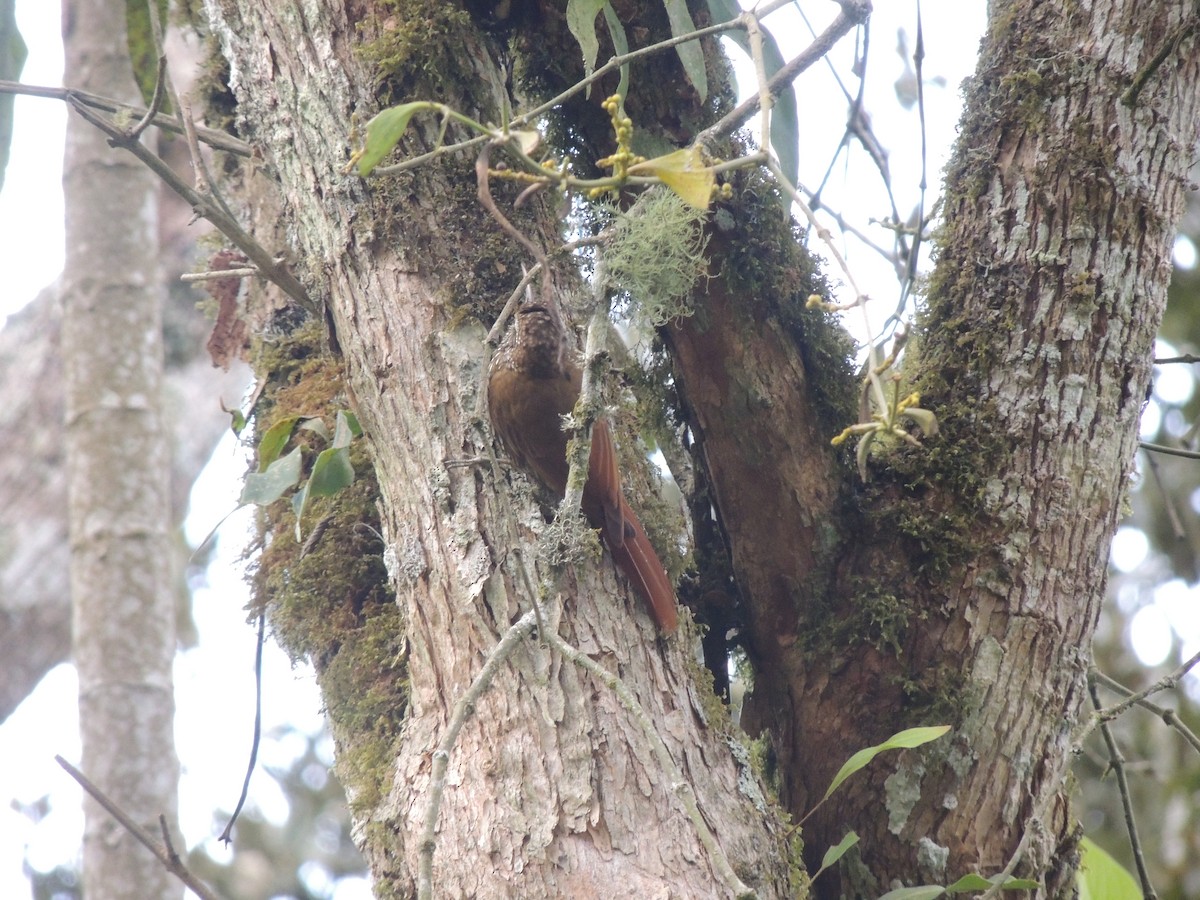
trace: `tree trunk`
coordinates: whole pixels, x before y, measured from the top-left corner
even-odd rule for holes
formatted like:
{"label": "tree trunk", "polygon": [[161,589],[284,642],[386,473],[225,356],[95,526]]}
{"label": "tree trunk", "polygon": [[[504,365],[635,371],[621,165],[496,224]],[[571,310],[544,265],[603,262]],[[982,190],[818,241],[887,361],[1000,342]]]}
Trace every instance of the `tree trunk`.
{"label": "tree trunk", "polygon": [[[70,524],[73,657],[78,671],[82,746],[81,769],[146,831],[157,835],[159,815],[174,829],[179,766],[173,742],[174,708],[172,668],[176,641],[174,597],[169,587],[168,493],[169,455],[162,414],[162,299],[159,289],[155,177],[132,158],[109,147],[102,132],[74,116],[68,122],[64,176],[67,254],[62,284],[68,491]],[[83,879],[88,897],[177,897],[182,891],[163,866],[90,797],[85,800]],[[66,81],[131,103],[137,99],[125,42],[123,4],[77,3],[66,7],[63,23]]]}
{"label": "tree trunk", "polygon": [[[1063,784],[1111,538],[1132,453],[1197,116],[1195,39],[1182,28],[1188,4],[1109,2],[1068,10],[1047,2],[996,10],[969,101],[948,186],[947,223],[907,374],[943,427],[922,449],[880,442],[865,486],[828,442],[848,422],[845,398],[853,388],[830,325],[803,302],[822,287],[759,176],[739,175],[709,251],[713,279],[694,298],[697,316],[672,324],[665,335],[706,494],[695,503],[697,527],[714,505],[718,519],[700,562],[706,609],[741,630],[756,675],[746,722],[768,732],[785,807],[797,817],[813,807],[846,757],[909,725],[954,724],[954,734],[929,748],[879,760],[817,812],[803,830],[809,869],[851,827],[863,838],[841,869],[816,883],[819,895],[877,897],[893,886],[949,882],[971,871],[994,875],[1029,834],[1020,871],[1043,882],[1042,896],[1069,895],[1076,829]],[[413,892],[435,752],[459,701],[548,570],[534,547],[543,522],[519,479],[480,463],[492,445],[480,417],[484,330],[527,261],[478,207],[470,153],[364,183],[342,173],[351,129],[388,104],[432,97],[482,121],[500,121],[506,79],[491,35],[451,3],[318,5],[211,0],[206,4],[232,69],[241,129],[279,185],[282,215],[258,218],[260,235],[290,234],[299,275],[325,306],[380,481],[383,530],[405,642],[403,655],[357,620],[345,639],[322,638],[318,666],[329,698],[338,659],[374,646],[390,652],[356,659],[362,687],[328,702],[344,773],[376,761],[373,778],[345,777],[380,896]],[[451,751],[436,840],[434,883],[442,895],[600,896],[665,891],[696,897],[720,892],[718,855],[699,841],[645,735],[612,691],[537,641],[524,641],[499,669]],[[742,879],[768,897],[793,891],[774,818],[762,812],[736,746],[694,672],[691,632],[662,641],[603,559],[573,568],[544,609],[547,625],[633,688]],[[637,69],[628,108],[638,127],[686,144],[705,120],[671,60],[651,77]],[[513,46],[540,88],[552,94],[579,75],[558,5],[546,3],[519,24]],[[601,87],[564,105],[571,145],[585,161],[607,137]],[[628,32],[646,43],[665,28],[660,4],[619,10]],[[409,158],[433,147],[437,124],[417,117],[401,150]],[[1129,107],[1118,99],[1163,47],[1171,50]],[[525,231],[547,237],[557,226],[545,205],[521,221]],[[385,742],[361,723],[386,712],[396,723]]]}
{"label": "tree trunk", "polygon": [[[210,2],[209,11],[235,77],[240,131],[263,151],[263,163],[279,178],[284,218],[309,288],[326,306],[382,491],[382,519],[407,646],[408,691],[390,714],[403,721],[403,740],[373,750],[351,710],[329,705],[357,827],[381,896],[410,896],[419,864],[432,758],[456,704],[506,631],[530,608],[530,591],[549,571],[534,549],[543,520],[522,479],[482,465],[453,465],[487,455],[492,440],[480,420],[485,328],[462,312],[493,316],[520,276],[521,258],[477,203],[473,153],[440,161],[409,175],[367,182],[343,174],[353,121],[371,117],[387,93],[395,100],[433,96],[482,121],[498,121],[506,81],[489,38],[451,5],[404,6],[327,3],[300,13],[292,2]],[[715,854],[702,843],[648,737],[609,687],[531,638],[502,665],[452,749],[436,837],[434,880],[438,895],[550,897],[674,892],[702,897],[722,888]],[[771,897],[789,893],[784,843],[722,711],[696,680],[686,641],[663,641],[606,559],[575,568],[542,607],[548,626],[627,684],[660,735],[740,877]],[[340,656],[371,640],[361,633],[317,660],[327,692]],[[346,769],[367,756],[386,768],[378,795]],[[432,147],[437,124],[425,119],[403,146],[413,154]],[[361,662],[382,672],[395,665],[394,657]],[[386,51],[391,69],[367,62]],[[544,218],[540,227],[556,233],[557,222]]]}
{"label": "tree trunk", "polygon": [[[732,342],[770,298],[711,304],[732,326],[703,331],[686,321],[675,335],[682,385],[704,438],[736,573],[743,590],[749,587],[750,648],[757,672],[749,720],[770,727],[784,783],[783,802],[795,815],[814,807],[840,765],[854,751],[879,742],[904,726],[945,722],[956,726],[953,738],[889,762],[880,761],[821,808],[804,829],[809,865],[852,828],[862,837],[840,880],[833,872],[818,882],[819,896],[876,896],[895,884],[947,883],[971,871],[995,874],[1029,834],[1021,871],[1045,883],[1044,896],[1070,895],[1078,825],[1067,804],[1072,728],[1078,723],[1090,643],[1105,584],[1107,554],[1136,447],[1138,420],[1150,379],[1150,352],[1167,293],[1172,243],[1196,135],[1199,63],[1193,37],[1180,42],[1155,68],[1155,54],[1168,47],[1193,13],[1188,3],[1107,3],[1065,9],[1045,2],[995,8],[977,74],[967,92],[958,150],[949,170],[944,235],[911,355],[909,380],[941,420],[941,434],[919,451],[900,445],[874,454],[872,483],[840,500],[822,475],[806,415],[748,416],[748,421],[728,429],[730,397],[712,373],[743,372],[739,359],[755,360],[777,343],[780,315],[750,350],[685,352],[698,341]],[[801,379],[756,388],[778,410],[803,409]],[[767,497],[760,490],[763,447],[797,451],[772,469],[782,477]],[[746,365],[747,379],[795,367],[804,371],[803,352],[769,367]],[[1131,107],[1121,100],[1140,76],[1149,75]],[[828,514],[844,535],[840,544],[830,541]]]}

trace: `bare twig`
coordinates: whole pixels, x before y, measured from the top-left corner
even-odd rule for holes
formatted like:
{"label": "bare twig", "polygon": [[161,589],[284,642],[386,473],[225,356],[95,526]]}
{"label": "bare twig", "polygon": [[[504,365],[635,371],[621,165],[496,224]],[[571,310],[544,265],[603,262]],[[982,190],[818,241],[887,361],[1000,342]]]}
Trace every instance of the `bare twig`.
{"label": "bare twig", "polygon": [[1085,722],[1076,738],[1076,744],[1098,725],[1116,718],[1130,708],[1153,694],[1177,687],[1190,670],[1200,663],[1200,651],[1187,660],[1171,673],[1159,679],[1143,690],[1131,693],[1123,700],[1114,706],[1105,708],[1096,712]]}
{"label": "bare twig", "polygon": [[160,157],[136,140],[130,139],[124,131],[86,105],[67,97],[68,102],[81,116],[108,135],[113,145],[128,150],[149,168],[173,190],[187,201],[197,213],[207,219],[255,264],[263,275],[311,312],[318,313],[317,305],[309,296],[302,284],[262,246],[212,200],[189,187]]}
{"label": "bare twig", "polygon": [[150,107],[145,114],[129,131],[129,136],[136,139],[153,123],[159,112],[165,93],[164,84],[165,86],[167,61],[165,55],[160,54],[158,58],[155,86],[151,101]]}
{"label": "bare twig", "polygon": [[[777,71],[767,83],[768,90],[772,98],[776,98],[799,74],[823,57],[843,36],[869,16],[871,6],[869,0],[840,0],[841,11],[832,24],[803,51]],[[697,139],[698,144],[710,142],[741,127],[760,107],[759,93],[755,93],[716,123],[701,132]]]}
{"label": "bare twig", "polygon": [[180,276],[180,282],[199,282],[207,280],[218,280],[224,278],[237,278],[258,276],[262,274],[258,268],[253,267],[218,270],[193,273],[185,273]]}
{"label": "bare twig", "polygon": [[228,844],[232,841],[232,829],[238,818],[248,796],[249,786],[256,764],[261,737],[262,707],[262,659],[265,634],[265,612],[259,613],[255,663],[255,717],[253,727],[252,746],[242,789],[236,806],[218,840]]}
{"label": "bare twig", "polygon": [[[1137,705],[1162,719],[1164,723],[1180,734],[1196,751],[1200,753],[1200,737],[1181,722],[1176,711],[1170,708],[1160,706],[1142,697],[1137,701]],[[1094,667],[1089,671],[1089,678],[1093,678],[1096,682],[1123,697],[1130,697],[1134,692],[1129,688]]]}
{"label": "bare twig", "polygon": [[202,881],[187,869],[171,844],[165,817],[159,816],[160,827],[164,837],[164,844],[159,844],[155,839],[80,771],[60,755],[55,755],[55,760],[85,791],[140,843],[153,853],[170,873],[203,900],[219,900],[218,895]]}
{"label": "bare twig", "polygon": [[[58,87],[32,85],[0,79],[0,93],[4,93],[55,99],[66,102],[74,107],[83,106],[93,110],[114,114],[121,114],[134,119],[141,119],[147,114],[145,109],[78,89]],[[215,149],[248,159],[253,153],[249,144],[221,131],[205,127],[200,127],[195,130],[199,140]],[[183,125],[173,117],[158,112],[151,121],[156,127],[176,133],[183,133]]]}
{"label": "bare twig", "polygon": [[[1157,896],[1147,871],[1141,842],[1136,825],[1126,772],[1124,757],[1117,744],[1107,721],[1103,721],[1098,725],[1108,753],[1108,763],[1116,778],[1131,848],[1145,900],[1156,900]],[[1095,680],[1089,676],[1088,689],[1095,710],[1099,712],[1102,708]]]}
{"label": "bare twig", "polygon": [[433,895],[432,877],[433,855],[436,848],[436,826],[446,782],[445,778],[451,753],[463,726],[474,712],[476,704],[489,687],[496,673],[524,638],[532,632],[538,619],[533,609],[527,612],[505,633],[491,653],[473,682],[456,703],[450,720],[433,755],[427,803],[423,820],[423,829],[420,843],[417,885],[419,900],[430,900]]}
{"label": "bare twig", "polygon": [[1200,459],[1200,451],[1192,451],[1144,441],[1139,441],[1138,445],[1141,449],[1151,452],[1159,453],[1191,459]]}

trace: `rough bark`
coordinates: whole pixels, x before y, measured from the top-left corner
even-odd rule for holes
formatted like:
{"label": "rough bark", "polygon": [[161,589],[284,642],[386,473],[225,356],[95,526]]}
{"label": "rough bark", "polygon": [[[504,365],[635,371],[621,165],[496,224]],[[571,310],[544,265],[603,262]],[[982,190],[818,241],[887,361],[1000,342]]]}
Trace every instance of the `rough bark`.
{"label": "rough bark", "polygon": [[[157,188],[153,176],[131,158],[112,149],[99,131],[76,117],[68,122],[64,176],[67,252],[62,284],[68,507],[70,525],[73,658],[78,672],[83,771],[148,832],[156,834],[159,815],[174,826],[179,768],[173,743],[175,606],[168,578],[168,443],[162,415],[162,301],[157,274]],[[165,869],[91,798],[85,800],[83,878],[88,897],[175,897],[183,893]],[[63,20],[66,80],[130,102],[137,99],[124,34],[124,4],[87,2],[69,5]]]}
{"label": "rough bark", "polygon": [[[223,2],[206,5],[232,67],[241,128],[279,181],[285,220],[310,291],[326,303],[381,484],[383,525],[408,647],[409,696],[402,740],[383,754],[388,789],[372,804],[350,784],[358,831],[382,896],[412,893],[434,751],[455,705],[503,633],[529,607],[531,590],[548,571],[534,549],[542,518],[521,477],[485,466],[452,466],[456,460],[486,456],[491,440],[480,419],[485,329],[462,311],[495,311],[515,282],[521,260],[474,199],[473,156],[447,160],[394,179],[369,182],[341,174],[354,113],[362,121],[381,108],[377,89],[401,100],[432,96],[484,121],[497,121],[505,80],[486,35],[451,5]],[[722,892],[711,854],[701,846],[644,734],[609,689],[534,640],[521,643],[474,710],[452,753],[437,835],[434,881],[438,895],[553,897],[675,892],[699,897]],[[630,686],[693,787],[704,814],[742,878],[772,897],[787,891],[788,868],[779,837],[742,755],[694,679],[685,641],[659,641],[647,616],[604,559],[576,567],[545,606],[547,624]],[[363,757],[362,737],[331,707],[342,759]],[[404,145],[406,154],[427,149],[436,129],[424,120]],[[401,45],[383,73],[358,46],[377,47]]]}
{"label": "rough bark", "polygon": [[[1045,897],[1069,892],[1074,830],[1062,783],[1113,530],[1149,372],[1148,353],[1165,294],[1170,246],[1197,115],[1195,38],[1171,43],[1190,6],[1109,1],[1084,8],[1032,2],[996,10],[950,173],[946,232],[909,372],[943,425],[922,451],[881,445],[865,487],[826,444],[841,427],[838,355],[821,317],[801,311],[807,292],[819,289],[763,186],[743,177],[728,211],[737,227],[710,251],[718,283],[696,296],[697,315],[667,333],[686,414],[728,547],[756,678],[748,718],[770,734],[785,804],[796,815],[809,810],[847,756],[911,724],[953,723],[952,739],[878,763],[827,803],[804,828],[810,866],[851,827],[863,840],[841,871],[818,882],[820,896],[876,896],[896,884],[945,883],[973,870],[992,875],[1031,833],[1022,871],[1043,881]],[[305,6],[210,0],[208,8],[232,64],[240,125],[280,184],[284,220],[310,291],[325,301],[370,443],[383,495],[383,522],[408,644],[409,696],[401,741],[387,749],[391,790],[359,806],[358,829],[382,892],[410,892],[433,751],[455,704],[544,571],[532,547],[541,522],[525,493],[507,501],[508,475],[446,463],[486,455],[488,436],[479,419],[482,327],[462,322],[495,310],[520,262],[475,204],[469,160],[446,159],[395,180],[363,184],[339,173],[353,114],[365,120],[384,102],[432,97],[493,122],[504,85],[485,36],[449,4]],[[713,891],[711,863],[676,810],[647,746],[611,694],[537,644],[526,645],[503,667],[455,746],[437,839],[436,885],[447,894],[606,895],[668,887],[687,896]],[[549,623],[635,686],[744,877],[769,895],[783,889],[783,868],[766,825],[736,789],[737,772],[690,674],[683,641],[661,643],[604,564],[576,568],[564,583],[568,614]],[[659,98],[629,104],[636,121],[678,141],[692,134],[667,75]],[[526,45],[562,49],[562,22],[549,4],[523,25]],[[1174,47],[1129,108],[1117,99],[1160,49]],[[344,759],[362,750],[353,728],[330,707]],[[574,102],[580,144],[605,127]],[[566,62],[537,71],[553,88],[577,75]],[[419,121],[403,152],[427,150],[434,130]],[[390,55],[355,55],[358,42]]]}
{"label": "rough bark", "polygon": [[[873,483],[837,512],[842,547],[829,555],[820,518],[837,504],[826,480],[810,476],[816,463],[775,464],[777,506],[761,495],[760,448],[785,446],[794,435],[800,454],[815,449],[789,413],[798,408],[790,385],[765,391],[766,405],[789,414],[754,418],[753,427],[770,433],[754,441],[705,440],[739,584],[748,594],[751,655],[758,665],[751,719],[772,729],[788,808],[798,814],[813,806],[846,756],[905,726],[945,721],[957,726],[953,739],[874,767],[815,815],[804,831],[810,866],[851,827],[862,837],[857,860],[817,882],[820,896],[874,896],[897,884],[946,883],[972,870],[991,875],[1009,860],[1023,834],[1034,832],[1021,870],[1044,882],[1044,896],[1068,895],[1076,827],[1063,781],[1108,560],[1150,374],[1149,355],[1166,296],[1171,247],[1197,127],[1195,37],[1171,44],[1193,11],[1188,4],[1108,2],[1067,8],[1050,2],[995,7],[948,180],[947,224],[922,320],[914,381],[942,421],[942,433],[922,451],[899,449],[877,455]],[[741,349],[733,346],[692,366],[681,352],[681,382],[703,434],[719,434],[744,387]],[[754,520],[792,522],[779,541],[743,525],[745,497],[756,497]],[[1162,49],[1171,49],[1130,107],[1120,98]],[[812,534],[811,550],[787,551],[794,534]],[[769,319],[755,353],[775,344]]]}

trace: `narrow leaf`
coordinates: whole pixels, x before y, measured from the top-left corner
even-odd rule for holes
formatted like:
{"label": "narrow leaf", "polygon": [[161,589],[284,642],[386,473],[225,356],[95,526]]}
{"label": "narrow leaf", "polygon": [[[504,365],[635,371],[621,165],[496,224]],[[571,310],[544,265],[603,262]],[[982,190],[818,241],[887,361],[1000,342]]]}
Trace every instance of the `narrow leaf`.
{"label": "narrow leaf", "polygon": [[880,753],[887,750],[912,748],[927,743],[940,737],[950,731],[950,725],[914,728],[905,730],[898,733],[879,745],[861,750],[851,756],[834,777],[822,800],[827,799],[851,775],[862,769]]}
{"label": "narrow leaf", "polygon": [[[623,56],[629,52],[629,48],[626,34],[623,25],[610,4],[606,2],[603,6],[603,11],[610,36],[615,51],[618,56]],[[628,96],[629,78],[629,63],[620,67],[620,75],[617,93],[622,97]]]}
{"label": "narrow leaf", "polygon": [[419,101],[399,105],[383,110],[370,120],[367,126],[367,137],[362,154],[358,160],[358,170],[360,175],[365,177],[391,152],[403,135],[412,116],[418,111],[437,109],[437,104]]}
{"label": "narrow leaf", "polygon": [[918,426],[926,437],[932,437],[938,433],[938,424],[936,416],[933,412],[919,407],[910,407],[903,410],[900,415],[910,417]]}
{"label": "narrow leaf", "polygon": [[[697,92],[702,103],[706,100],[708,87],[703,53],[699,40],[694,40],[676,45],[676,50],[688,78]],[[686,0],[664,0],[672,37],[678,37],[694,32],[696,28],[688,9]]]}
{"label": "narrow leaf", "polygon": [[271,463],[264,472],[247,474],[239,500],[239,506],[251,503],[262,506],[266,506],[278,499],[289,489],[296,485],[300,480],[302,456],[300,447]]}
{"label": "narrow leaf", "polygon": [[813,881],[821,873],[838,861],[845,853],[859,842],[859,836],[853,831],[849,831],[838,844],[827,850],[823,857],[821,865],[817,873],[813,874]]}
{"label": "narrow leaf", "polygon": [[[946,888],[946,892],[954,894],[985,891],[995,885],[1000,879],[1000,875],[985,878],[975,872],[964,876]],[[1040,883],[1027,879],[1009,878],[1002,883],[1002,887],[1007,890],[1035,890],[1040,887]]]}
{"label": "narrow leaf", "polygon": [[934,900],[946,893],[945,888],[938,886],[915,886],[896,889],[888,892],[880,897],[879,900]]}
{"label": "narrow leaf", "polygon": [[291,503],[295,519],[295,523],[294,535],[297,544],[303,544],[302,525],[302,517],[307,503],[309,482],[306,482],[304,486],[292,496]]}
{"label": "narrow leaf", "polygon": [[328,427],[322,419],[318,417],[309,417],[303,419],[299,425],[300,429],[308,431],[317,435],[327,442],[330,441],[331,437]]}
{"label": "narrow leaf", "polygon": [[[585,76],[590,76],[594,70],[599,48],[599,43],[596,31],[596,18],[601,9],[606,4],[606,0],[568,0],[566,8],[566,18],[569,31],[575,38],[582,52]],[[590,96],[590,85],[588,92]]]}
{"label": "narrow leaf", "polygon": [[1140,900],[1143,895],[1134,877],[1118,862],[1098,845],[1085,836],[1081,841],[1082,861],[1076,877],[1080,900]]}
{"label": "narrow leaf", "polygon": [[[799,151],[798,105],[794,86],[788,85],[776,98],[771,119],[770,139],[782,172],[793,186],[797,186]],[[762,29],[763,43],[763,58],[765,75],[769,79],[783,67],[784,60],[777,43],[769,31]],[[721,24],[730,21],[740,15],[741,11],[736,0],[707,0],[714,24]],[[733,40],[749,55],[751,51],[748,35],[741,29],[733,29],[725,34]]]}
{"label": "narrow leaf", "polygon": [[343,410],[338,410],[336,418],[335,430],[332,445],[335,449],[348,447],[352,440],[361,433],[356,420],[351,413]]}

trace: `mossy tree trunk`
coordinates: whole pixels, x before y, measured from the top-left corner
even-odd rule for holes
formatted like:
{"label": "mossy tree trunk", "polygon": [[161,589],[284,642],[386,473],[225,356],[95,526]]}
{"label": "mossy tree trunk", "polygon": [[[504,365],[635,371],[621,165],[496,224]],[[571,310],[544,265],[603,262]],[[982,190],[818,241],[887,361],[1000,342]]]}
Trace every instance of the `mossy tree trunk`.
{"label": "mossy tree trunk", "polygon": [[[810,865],[850,827],[863,837],[855,858],[817,884],[821,896],[877,896],[895,884],[945,883],[971,870],[993,875],[1033,829],[1022,871],[1045,882],[1045,896],[1067,893],[1075,828],[1061,784],[1123,486],[1129,470],[1197,112],[1195,39],[1182,40],[1128,108],[1118,99],[1191,11],[1187,3],[1105,2],[1066,13],[1055,3],[1010,5],[993,18],[950,175],[946,229],[911,368],[943,430],[923,448],[876,453],[867,486],[830,447],[853,390],[829,324],[803,302],[820,285],[761,181],[739,175],[725,227],[709,245],[714,279],[694,299],[698,314],[665,331],[704,499],[695,505],[701,576],[696,603],[711,622],[741,627],[756,679],[745,722],[769,733],[785,806],[797,816],[812,807],[845,757],[909,725],[949,723],[955,734],[924,751],[879,761],[804,827]],[[317,657],[361,838],[383,897],[413,892],[433,753],[459,699],[545,574],[534,550],[541,517],[519,479],[470,460],[486,457],[491,437],[480,418],[484,331],[526,261],[477,205],[471,158],[448,156],[402,175],[364,182],[343,173],[350,131],[388,103],[435,98],[483,121],[498,121],[508,81],[493,34],[453,3],[321,3],[208,0],[206,5],[231,66],[241,134],[255,145],[280,198],[257,219],[264,241],[284,235],[297,273],[328,311],[328,330],[370,445],[398,614],[377,620],[392,637],[374,633],[355,590],[344,634],[337,616],[313,615],[294,643]],[[713,854],[700,845],[646,739],[610,691],[534,639],[503,664],[453,748],[437,838],[434,881],[441,895],[717,894]],[[604,560],[572,570],[547,624],[631,686],[683,771],[739,876],[767,897],[788,893],[789,866],[773,816],[758,807],[741,762],[696,678],[690,635],[662,641]],[[684,143],[707,121],[672,61],[651,76],[636,70],[628,109],[639,128]],[[558,4],[543,3],[512,38],[519,72],[551,94],[579,76]],[[593,161],[604,149],[603,86],[563,108],[574,149]],[[662,32],[661,4],[618,11],[638,40]],[[437,127],[419,119],[402,148],[409,157],[430,148]],[[525,230],[549,236],[558,228],[548,204],[524,215]],[[329,574],[314,564],[302,579],[319,596]]]}
{"label": "mossy tree trunk", "polygon": [[[499,121],[506,75],[496,60],[494,40],[451,4],[227,2],[207,4],[238,96],[238,131],[262,151],[262,168],[277,181],[281,201],[256,222],[265,242],[286,233],[298,274],[328,311],[329,337],[341,354],[346,389],[364,426],[381,495],[381,520],[399,616],[367,612],[357,589],[328,588],[338,576],[309,562],[333,536],[328,529],[313,552],[281,579],[312,596],[308,621],[288,617],[285,641],[314,655],[339,748],[339,763],[380,897],[412,895],[435,750],[457,703],[505,632],[529,607],[530,588],[546,575],[534,551],[542,513],[521,479],[471,460],[486,457],[491,437],[481,418],[485,328],[530,261],[495,226],[475,199],[474,154],[451,156],[407,174],[368,182],[344,173],[351,130],[389,102],[434,97],[482,121]],[[701,844],[650,741],[613,692],[534,638],[523,642],[479,701],[452,751],[437,832],[434,880],[437,896],[602,896],[614,893],[654,895],[668,886],[686,896],[706,896],[715,890],[714,858]],[[575,569],[545,606],[549,626],[629,685],[679,767],[739,876],[769,896],[787,896],[791,871],[778,821],[755,788],[748,758],[729,737],[727,719],[702,686],[687,642],[663,640],[606,560]],[[423,119],[403,144],[407,155],[431,148],[437,123]],[[522,227],[558,234],[552,203],[522,217]],[[272,539],[270,565],[285,534],[283,524]],[[360,552],[382,555],[378,542],[366,539]]]}

